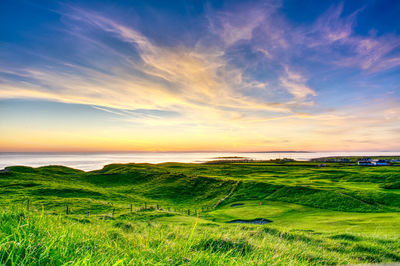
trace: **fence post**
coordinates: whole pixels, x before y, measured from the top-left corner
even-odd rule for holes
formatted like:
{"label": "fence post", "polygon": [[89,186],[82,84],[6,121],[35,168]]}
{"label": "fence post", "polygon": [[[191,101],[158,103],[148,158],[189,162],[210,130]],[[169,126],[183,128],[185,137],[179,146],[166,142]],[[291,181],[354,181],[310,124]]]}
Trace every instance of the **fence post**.
{"label": "fence post", "polygon": [[67,204],[66,206],[66,215],[70,214],[69,213],[69,209]]}
{"label": "fence post", "polygon": [[30,208],[29,204],[30,206],[30,200],[28,198],[27,203],[27,211],[29,211],[29,206]]}
{"label": "fence post", "polygon": [[130,213],[132,213],[132,204],[130,204]]}
{"label": "fence post", "polygon": [[188,214],[190,217],[190,209],[188,209]]}
{"label": "fence post", "polygon": [[157,203],[156,208],[158,211],[159,209],[159,205]]}
{"label": "fence post", "polygon": [[112,214],[112,218],[113,216],[114,218],[115,208],[113,208]]}

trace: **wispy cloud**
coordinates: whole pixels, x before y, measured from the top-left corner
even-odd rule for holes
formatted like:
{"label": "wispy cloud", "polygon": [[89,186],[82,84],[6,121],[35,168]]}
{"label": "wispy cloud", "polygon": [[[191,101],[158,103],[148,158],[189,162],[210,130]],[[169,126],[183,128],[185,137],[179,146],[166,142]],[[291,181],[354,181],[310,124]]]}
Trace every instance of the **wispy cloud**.
{"label": "wispy cloud", "polygon": [[253,32],[255,28],[259,27],[266,17],[274,10],[276,10],[276,6],[269,6],[269,9],[264,8],[250,7],[241,5],[234,10],[214,12],[210,10],[208,16],[209,26],[211,33],[215,34],[216,38],[221,38],[226,46],[230,46],[241,40],[251,40],[253,37]]}
{"label": "wispy cloud", "polygon": [[291,71],[288,66],[285,66],[286,75],[280,78],[280,81],[283,87],[287,89],[295,98],[297,101],[301,101],[303,104],[305,100],[306,100],[307,96],[316,96],[316,92],[308,86],[306,84],[307,79],[300,74],[295,72]]}
{"label": "wispy cloud", "polygon": [[300,28],[296,36],[302,35],[299,39],[301,44],[320,51],[321,53],[333,58],[332,62],[340,66],[357,67],[370,72],[376,72],[395,67],[400,65],[400,56],[397,50],[400,46],[400,36],[388,35],[376,36],[372,31],[368,36],[356,34],[353,29],[355,27],[357,16],[363,9],[359,9],[347,16],[343,15],[343,3],[337,6],[333,6],[320,16],[313,26],[308,28]]}
{"label": "wispy cloud", "polygon": [[[230,65],[224,60],[222,50],[209,50],[203,46],[192,50],[184,47],[170,48],[154,45],[150,40],[134,29],[92,12],[75,8],[69,12],[64,15],[76,23],[75,27],[93,27],[97,30],[105,31],[122,42],[128,43],[137,49],[141,61],[133,62],[128,59],[122,58],[129,69],[114,68],[105,73],[90,67],[81,66],[70,63],[62,64],[63,72],[58,69],[25,69],[13,70],[14,74],[27,78],[31,82],[5,81],[1,84],[2,90],[1,97],[5,98],[16,97],[23,97],[44,98],[68,102],[73,102],[115,108],[146,108],[172,110],[176,110],[187,115],[194,116],[198,119],[210,120],[213,116],[219,119],[237,117],[241,110],[267,110],[281,112],[290,112],[289,107],[283,102],[270,102],[261,100],[241,94],[241,90],[251,87],[261,88],[263,84],[255,80],[244,80],[241,70]],[[103,49],[113,50],[112,48],[102,45]],[[99,43],[98,39],[93,39],[92,43]],[[91,39],[89,35],[84,40]]]}
{"label": "wispy cloud", "polygon": [[[341,81],[341,73],[362,72],[350,78],[364,81],[364,76],[375,75],[400,66],[400,37],[394,34],[376,34],[360,35],[355,30],[357,19],[363,9],[344,15],[342,3],[331,7],[311,23],[296,25],[282,14],[280,1],[266,3],[235,3],[219,11],[207,6],[204,16],[204,32],[189,44],[177,41],[175,45],[159,43],[130,21],[78,6],[61,5],[59,12],[61,24],[54,30],[63,35],[60,39],[45,39],[59,49],[69,41],[74,43],[65,54],[53,54],[49,51],[28,51],[16,47],[8,53],[26,53],[31,60],[31,64],[0,64],[0,99],[30,98],[89,105],[97,110],[115,115],[115,119],[124,123],[140,124],[152,128],[176,127],[195,135],[199,132],[213,132],[222,139],[228,135],[230,140],[252,146],[257,143],[276,142],[285,145],[294,145],[293,139],[301,139],[301,145],[312,145],[312,139],[321,144],[323,137],[335,134],[349,134],[354,140],[363,128],[375,128],[369,132],[389,131],[398,128],[399,109],[392,103],[386,106],[371,100],[365,103],[370,108],[374,107],[374,115],[365,108],[355,108],[351,105],[360,101],[352,90],[347,92],[349,85]],[[333,77],[338,93],[332,93],[331,80],[325,81],[325,72]],[[348,102],[337,100],[340,94],[350,95]],[[345,143],[347,139],[340,137],[338,142]]]}

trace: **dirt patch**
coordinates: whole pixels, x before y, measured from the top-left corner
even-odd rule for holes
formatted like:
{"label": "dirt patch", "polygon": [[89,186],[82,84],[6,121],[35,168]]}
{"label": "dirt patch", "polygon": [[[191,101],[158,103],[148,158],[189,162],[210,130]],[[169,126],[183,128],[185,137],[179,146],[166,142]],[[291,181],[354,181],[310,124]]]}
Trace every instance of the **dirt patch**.
{"label": "dirt patch", "polygon": [[233,204],[229,207],[233,207],[245,205],[242,203],[236,203],[238,204]]}
{"label": "dirt patch", "polygon": [[241,220],[239,219],[230,221],[227,223],[234,223],[251,224],[267,224],[272,222],[272,221],[267,219],[261,218],[255,218],[257,219],[247,220]]}

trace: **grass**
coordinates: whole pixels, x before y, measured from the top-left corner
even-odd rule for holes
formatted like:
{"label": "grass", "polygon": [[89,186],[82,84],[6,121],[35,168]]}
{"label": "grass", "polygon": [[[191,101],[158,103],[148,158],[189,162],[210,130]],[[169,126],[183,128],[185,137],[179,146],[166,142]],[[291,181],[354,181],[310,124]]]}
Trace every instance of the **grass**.
{"label": "grass", "polygon": [[[182,164],[178,163],[109,165],[100,170],[88,172],[57,166],[33,168],[20,166],[8,168],[0,174],[0,199],[2,210],[0,214],[0,259],[3,264],[56,264],[122,264],[160,264],[216,265],[221,264],[250,265],[254,264],[293,265],[350,264],[400,261],[400,189],[396,186],[400,176],[399,167],[370,167],[348,166],[338,163],[328,163],[327,167],[319,168],[316,162],[277,162],[225,163],[218,164]],[[249,220],[263,217],[273,222],[265,225],[235,224],[226,223],[233,220]],[[71,214],[64,215],[67,204]],[[142,209],[146,202],[147,209]]]}

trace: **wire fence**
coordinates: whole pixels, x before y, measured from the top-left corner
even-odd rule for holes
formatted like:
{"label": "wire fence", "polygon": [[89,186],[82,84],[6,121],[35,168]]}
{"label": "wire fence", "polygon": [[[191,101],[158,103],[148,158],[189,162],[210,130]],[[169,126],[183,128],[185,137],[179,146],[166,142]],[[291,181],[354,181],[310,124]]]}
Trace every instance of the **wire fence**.
{"label": "wire fence", "polygon": [[216,206],[208,206],[194,207],[190,208],[163,204],[151,202],[145,202],[138,204],[120,204],[114,205],[110,203],[98,206],[98,208],[81,206],[72,203],[58,204],[58,205],[36,201],[36,202],[31,199],[26,199],[5,203],[0,203],[0,207],[3,209],[17,205],[23,208],[27,211],[45,211],[53,213],[51,214],[81,215],[92,216],[94,215],[113,218],[117,215],[128,214],[134,215],[136,213],[150,211],[165,212],[190,216],[199,216],[204,215],[208,212],[214,210]]}

